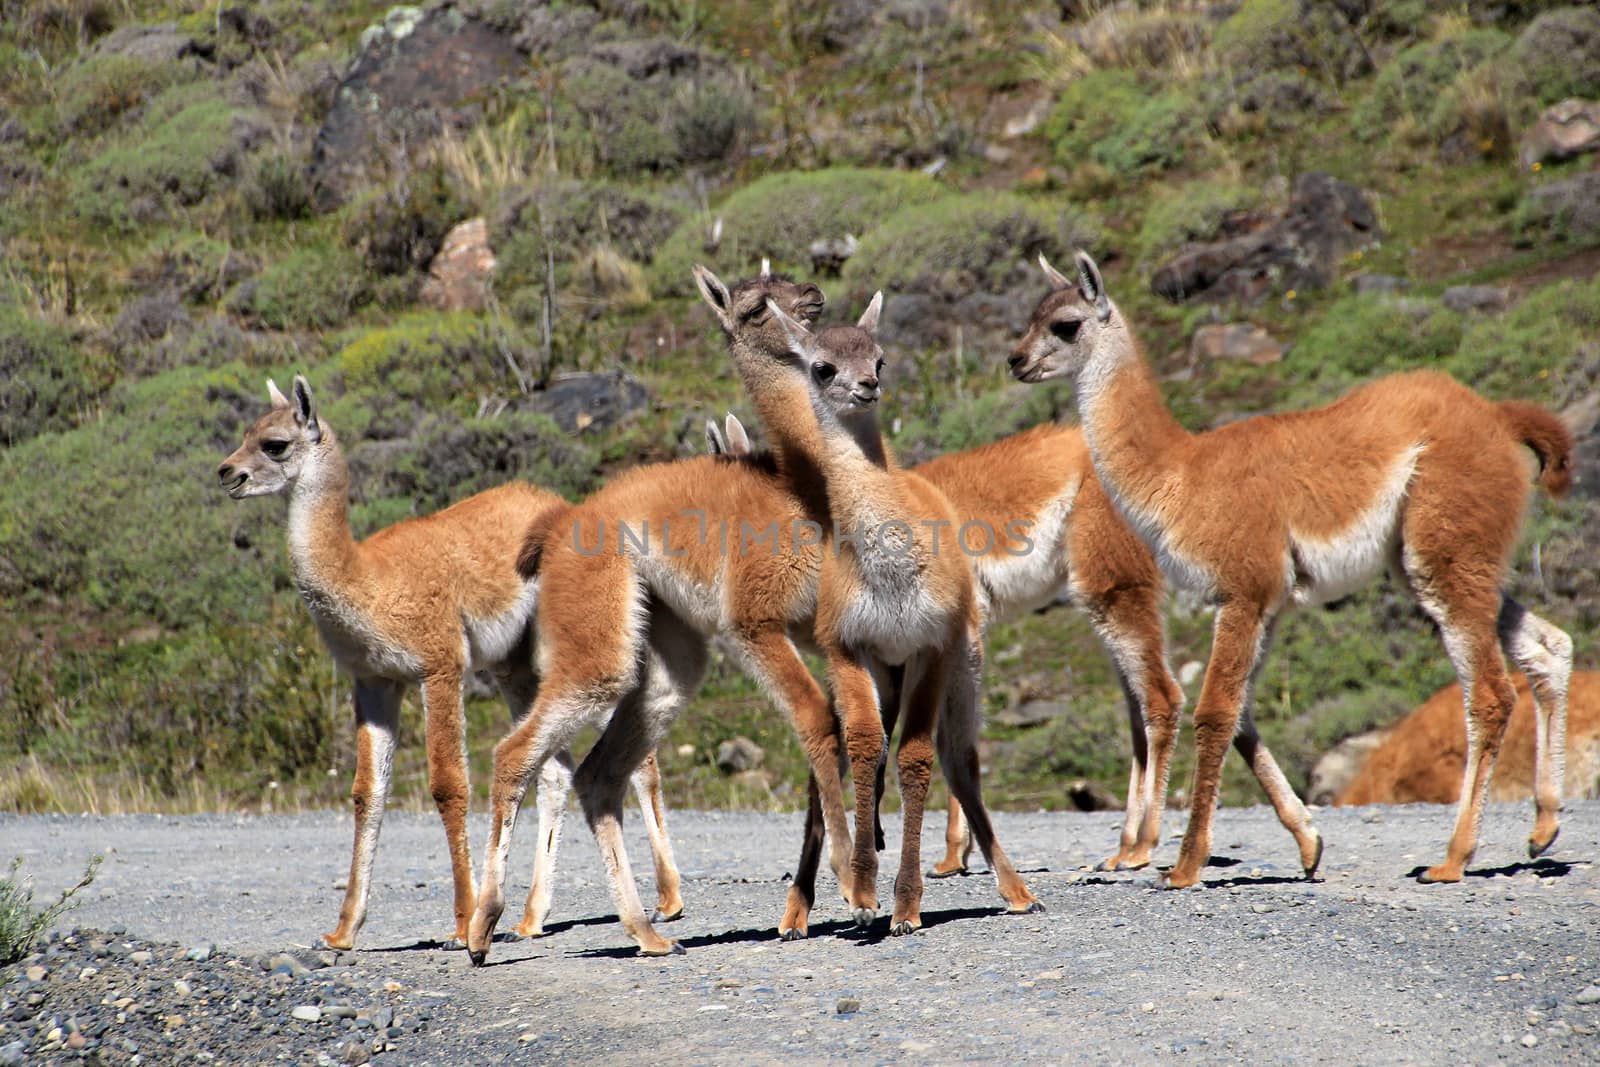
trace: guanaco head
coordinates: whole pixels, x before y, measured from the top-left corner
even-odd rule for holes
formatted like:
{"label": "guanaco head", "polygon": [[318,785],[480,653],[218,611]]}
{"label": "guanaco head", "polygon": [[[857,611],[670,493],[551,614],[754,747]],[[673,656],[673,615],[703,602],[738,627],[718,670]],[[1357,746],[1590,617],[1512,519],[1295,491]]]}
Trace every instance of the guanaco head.
{"label": "guanaco head", "polygon": [[882,306],[882,292],[877,292],[855,326],[832,326],[814,334],[773,303],[768,309],[787,337],[789,355],[797,368],[805,373],[819,409],[845,420],[872,410],[880,398],[880,375],[885,361],[875,335]]}
{"label": "guanaco head", "polygon": [[1014,348],[1008,360],[1012,375],[1019,380],[1034,383],[1061,377],[1076,376],[1086,363],[1095,346],[1098,336],[1111,320],[1113,309],[1097,266],[1089,255],[1081,251],[1076,254],[1078,277],[1075,282],[1054,268],[1041,253],[1038,261],[1053,289],[1038,305],[1032,316],[1027,332]]}
{"label": "guanaco head", "polygon": [[814,284],[797,282],[773,271],[764,259],[761,274],[728,287],[709,269],[700,265],[693,266],[693,273],[700,293],[728,337],[738,345],[757,352],[775,355],[787,351],[787,337],[768,312],[768,301],[774,302],[793,318],[807,325],[815,321],[824,308],[825,298],[820,288]]}
{"label": "guanaco head", "polygon": [[754,449],[742,422],[731,412],[726,414],[725,429],[718,427],[714,420],[707,420],[705,426],[708,448],[711,455],[724,455],[736,458],[748,457]]}
{"label": "guanaco head", "polygon": [[272,409],[250,426],[240,447],[218,466],[218,476],[224,489],[235,499],[277,493],[292,485],[300,475],[307,459],[324,437],[325,429],[318,419],[311,390],[303,376],[295,375],[292,388],[293,399],[287,398],[270,379],[267,384]]}

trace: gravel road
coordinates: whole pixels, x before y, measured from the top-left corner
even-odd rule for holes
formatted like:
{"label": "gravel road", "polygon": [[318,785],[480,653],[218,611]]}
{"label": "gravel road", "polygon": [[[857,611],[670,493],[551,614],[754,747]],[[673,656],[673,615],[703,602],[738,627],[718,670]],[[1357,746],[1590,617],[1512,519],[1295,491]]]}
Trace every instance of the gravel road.
{"label": "gravel road", "polygon": [[[1433,806],[1324,810],[1315,817],[1328,842],[1321,883],[1298,880],[1292,842],[1265,807],[1221,811],[1204,889],[1158,891],[1148,873],[1094,875],[1086,865],[1112,850],[1118,815],[998,814],[998,833],[1049,913],[1005,916],[987,873],[927,883],[922,933],[891,940],[884,917],[864,936],[849,928],[829,879],[807,942],[780,943],[774,931],[798,843],[800,815],[672,812],[670,825],[685,878],[686,918],[665,928],[688,948],[687,956],[642,960],[614,918],[595,849],[577,816],[568,825],[549,937],[495,945],[488,968],[471,970],[464,953],[435,947],[449,929],[450,890],[442,830],[432,816],[392,814],[385,823],[369,920],[357,950],[329,969],[280,978],[290,1005],[344,995],[423,1023],[378,1053],[373,1063],[544,1061],[703,1063],[1042,1061],[1084,1063],[1165,1061],[1374,1063],[1600,1062],[1600,800],[1569,803],[1557,849],[1533,864],[1522,856],[1530,805],[1490,806],[1472,875],[1459,886],[1420,886],[1406,875],[1441,854],[1453,812]],[[155,961],[183,974],[187,949],[206,941],[242,972],[286,949],[313,958],[316,935],[334,925],[352,829],[348,815],[318,813],[280,817],[0,817],[0,859],[20,852],[43,900],[77,877],[91,854],[106,855],[99,877],[66,922],[168,945]],[[327,1062],[338,1055],[337,1017],[253,1030],[242,1022],[186,1039],[224,1062]],[[509,926],[525,892],[533,819],[524,820],[515,854]],[[71,975],[53,977],[52,1010],[72,1005]],[[635,866],[648,871],[646,844],[635,819],[628,831]],[[29,984],[16,966],[0,974],[12,1003]],[[34,1043],[24,1063],[81,1055],[69,1050],[42,1056]],[[929,831],[923,857],[937,858],[940,842]],[[471,828],[475,849],[486,836],[480,819]],[[879,884],[887,901],[892,859]]]}

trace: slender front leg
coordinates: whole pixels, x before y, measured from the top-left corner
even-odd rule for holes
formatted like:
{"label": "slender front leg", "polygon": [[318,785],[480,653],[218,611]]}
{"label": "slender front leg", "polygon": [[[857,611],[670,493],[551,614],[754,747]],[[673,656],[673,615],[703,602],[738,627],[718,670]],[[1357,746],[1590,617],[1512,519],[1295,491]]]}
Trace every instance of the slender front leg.
{"label": "slender front leg", "polygon": [[[885,683],[879,692],[879,704],[883,718],[883,726],[886,740],[894,737],[901,706],[905,672],[905,665],[885,667],[884,674]],[[886,848],[886,842],[881,819],[881,804],[885,789],[887,759],[879,763],[875,785],[874,830],[876,848],[880,853]]]}
{"label": "slender front leg", "polygon": [[467,814],[470,801],[461,672],[431,674],[422,684],[430,791],[444,826],[452,870],[455,926],[452,940],[463,945],[476,897],[467,833]]}
{"label": "slender front leg", "polygon": [[571,787],[574,764],[570,753],[563,749],[546,760],[540,770],[536,799],[538,820],[538,829],[533,874],[522,920],[512,929],[516,936],[534,938],[543,936],[553,897],[553,876]]}
{"label": "slender front leg", "polygon": [[854,782],[855,820],[854,847],[850,865],[850,903],[853,918],[859,926],[868,926],[876,917],[878,906],[876,890],[877,858],[873,828],[877,766],[883,754],[885,742],[881,716],[877,703],[877,688],[867,664],[842,649],[833,648],[826,651],[830,680],[843,717],[845,737]]}
{"label": "slender front leg", "polygon": [[1237,598],[1226,602],[1217,611],[1212,650],[1195,715],[1196,763],[1190,819],[1176,864],[1166,875],[1165,884],[1172,889],[1196,885],[1210,855],[1212,821],[1219,794],[1222,763],[1235,733],[1250,680],[1260,653],[1267,622],[1260,606]]}
{"label": "slender front leg", "polygon": [[355,827],[352,859],[337,928],[322,939],[330,948],[346,950],[354,947],[356,933],[365,921],[371,881],[371,872],[391,778],[403,687],[379,680],[356,680],[354,706],[356,721],[356,772],[352,790]]}
{"label": "slender front leg", "polygon": [[652,852],[657,892],[657,906],[651,917],[653,922],[671,922],[683,917],[684,907],[681,892],[681,879],[665,824],[665,810],[657,754],[652,750],[632,776],[632,782],[643,815]]}
{"label": "slender front leg", "polygon": [[922,926],[920,910],[923,892],[923,879],[920,864],[920,844],[925,803],[934,755],[932,739],[936,719],[945,699],[946,662],[942,654],[932,653],[918,657],[914,667],[906,672],[908,698],[903,709],[902,736],[897,755],[903,808],[903,834],[900,866],[894,886],[895,902],[890,931],[895,937],[911,933]]}
{"label": "slender front leg", "polygon": [[820,860],[824,834],[824,824],[818,784],[814,775],[808,774],[808,801],[801,855],[787,898],[785,913],[779,928],[781,939],[785,941],[803,940],[808,934],[809,915],[815,903],[815,880]]}

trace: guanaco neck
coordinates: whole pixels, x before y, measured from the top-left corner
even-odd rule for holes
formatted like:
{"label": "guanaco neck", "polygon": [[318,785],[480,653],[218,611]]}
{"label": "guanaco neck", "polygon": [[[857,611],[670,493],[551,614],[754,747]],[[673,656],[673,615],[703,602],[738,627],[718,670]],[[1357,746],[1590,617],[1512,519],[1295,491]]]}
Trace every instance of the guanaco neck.
{"label": "guanaco neck", "polygon": [[817,421],[812,412],[810,391],[802,374],[781,364],[771,355],[755,350],[744,340],[733,338],[730,343],[736,368],[768,432],[775,463],[780,474],[813,516],[825,515],[829,507],[821,458],[825,451]]}
{"label": "guanaco neck", "polygon": [[1077,396],[1080,418],[1098,476],[1119,503],[1143,516],[1168,512],[1176,503],[1175,496],[1183,491],[1183,469],[1194,451],[1195,439],[1172,417],[1137,340],[1118,309],[1113,304],[1112,315],[1100,333],[1094,352],[1077,376]]}
{"label": "guanaco neck", "polygon": [[332,431],[324,423],[321,436],[304,465],[290,492],[288,535],[290,550],[297,581],[303,590],[339,597],[352,585],[358,566],[358,551],[351,534],[348,517],[349,473],[342,451]]}

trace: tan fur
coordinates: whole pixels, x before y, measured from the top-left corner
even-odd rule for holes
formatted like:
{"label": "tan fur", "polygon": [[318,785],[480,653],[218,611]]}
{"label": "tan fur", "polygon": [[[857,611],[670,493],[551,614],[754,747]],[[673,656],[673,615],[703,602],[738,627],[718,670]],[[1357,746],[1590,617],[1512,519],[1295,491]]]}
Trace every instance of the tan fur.
{"label": "tan fur", "polygon": [[[543,685],[530,715],[496,747],[490,836],[483,888],[467,939],[474,962],[481,964],[502,911],[505,860],[518,807],[531,775],[581,727],[617,710],[575,777],[580,801],[607,863],[609,883],[624,926],[646,955],[673,952],[678,946],[658,935],[638,904],[620,835],[621,787],[626,775],[655,744],[700,680],[707,636],[726,634],[750,671],[795,724],[822,789],[821,803],[830,829],[847,836],[840,779],[837,728],[825,694],[806,669],[790,637],[790,629],[810,629],[821,553],[817,545],[797,545],[790,533],[808,514],[794,488],[820,494],[821,484],[779,474],[782,461],[710,456],[632,469],[619,475],[555,523],[534,528],[541,588],[538,621]],[[763,301],[774,295],[807,319],[821,309],[821,291],[770,277],[738,287],[724,325],[734,346],[771,343]],[[623,525],[649,534],[645,550],[618,538]],[[749,539],[775,523],[780,535],[776,544]],[[846,880],[843,850],[835,850],[835,870]],[[758,320],[744,314],[752,304],[763,311]]]}
{"label": "tan fur", "polygon": [[[271,385],[272,409],[246,431],[242,445],[219,466],[219,479],[234,497],[290,493],[290,543],[296,582],[337,664],[354,678],[358,760],[352,791],[356,826],[351,868],[338,926],[323,938],[333,948],[350,949],[366,916],[372,864],[389,786],[401,699],[408,688],[420,685],[425,707],[429,786],[445,826],[452,864],[455,904],[455,938],[464,940],[475,895],[465,828],[469,797],[461,687],[468,672],[487,669],[495,676],[514,720],[524,716],[538,685],[532,669],[531,620],[538,584],[518,574],[515,565],[526,528],[550,521],[568,506],[559,496],[525,483],[513,483],[475,495],[432,515],[402,521],[356,543],[351,537],[347,514],[350,478],[335,432],[316,416],[309,387],[297,377],[294,405]],[[664,906],[677,899],[678,874],[667,851],[657,868]],[[641,780],[654,812],[659,804],[659,778]]]}
{"label": "tan fur", "polygon": [[[882,299],[875,297],[858,327],[833,327],[814,336],[771,307],[790,337],[790,353],[776,359],[735,352],[736,367],[778,445],[822,473],[826,487],[828,527],[834,538],[823,556],[815,626],[843,723],[855,786],[856,814],[850,900],[856,921],[864,926],[876,916],[875,777],[886,743],[878,692],[886,666],[906,664],[898,764],[905,825],[890,933],[907,934],[921,926],[920,824],[932,766],[936,723],[942,768],[1012,911],[1042,910],[996,841],[979,789],[976,743],[980,715],[982,664],[981,619],[971,566],[953,543],[937,549],[932,523],[958,524],[949,502],[930,482],[900,468],[883,442],[874,417],[883,355],[872,336]],[[785,925],[797,933],[806,929],[806,903],[793,894]],[[814,414],[800,406],[803,394]]]}
{"label": "tan fur", "polygon": [[[1467,750],[1467,739],[1462,715],[1463,695],[1459,683],[1444,687],[1387,731],[1335,802],[1339,805],[1391,804],[1419,802],[1445,804],[1459,801]],[[1522,672],[1510,674],[1517,698],[1509,720],[1488,798],[1501,802],[1532,799],[1536,785],[1536,704],[1531,685]],[[1570,678],[1568,728],[1569,771],[1565,790],[1568,797],[1593,795],[1600,786],[1600,672],[1574,672]]]}
{"label": "tan fur", "polygon": [[[1540,705],[1538,814],[1528,848],[1535,856],[1550,846],[1557,832],[1571,638],[1501,595],[1499,585],[1518,534],[1531,479],[1522,446],[1532,445],[1556,487],[1571,445],[1553,418],[1530,416],[1528,406],[1493,404],[1441,373],[1417,372],[1380,379],[1321,409],[1241,420],[1208,433],[1188,434],[1170,415],[1129,326],[1107,295],[1094,262],[1080,253],[1076,286],[1045,264],[1055,290],[1043,300],[1011,358],[1013,374],[1027,382],[1071,375],[1094,466],[1118,509],[1153,550],[1169,577],[1217,604],[1213,649],[1195,714],[1197,763],[1190,823],[1168,885],[1193,885],[1207,860],[1222,757],[1250,703],[1251,689],[1279,615],[1294,604],[1326,602],[1359,587],[1384,566],[1400,574],[1438,625],[1467,695],[1469,754],[1458,817],[1445,862],[1424,872],[1425,881],[1458,881],[1476,845],[1483,801],[1514,696],[1500,653],[1502,644],[1534,682]],[[1292,822],[1307,872],[1315,870],[1322,842],[1306,815]]]}

